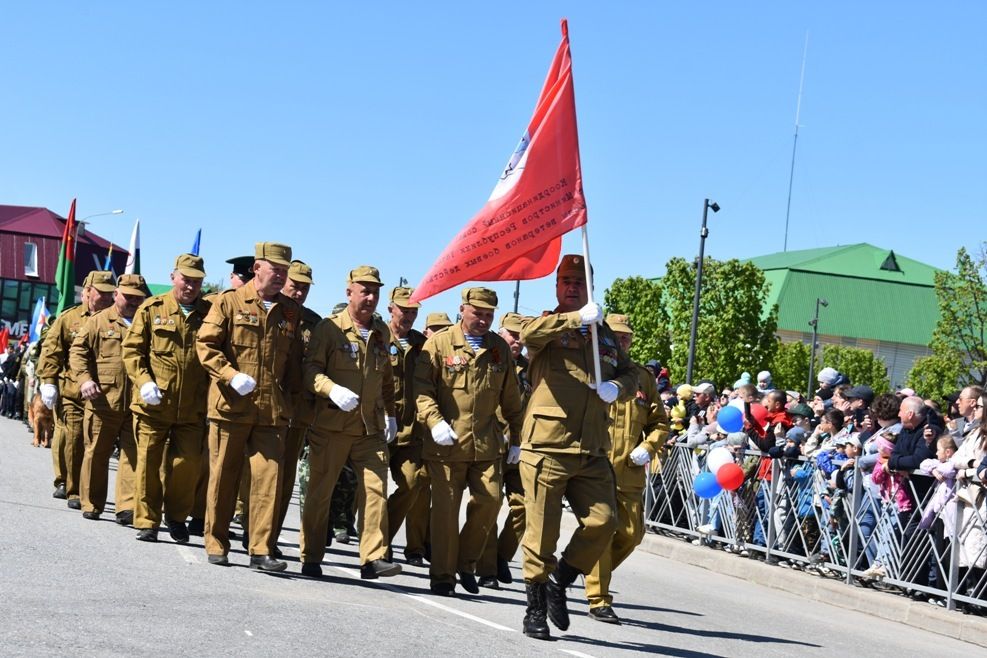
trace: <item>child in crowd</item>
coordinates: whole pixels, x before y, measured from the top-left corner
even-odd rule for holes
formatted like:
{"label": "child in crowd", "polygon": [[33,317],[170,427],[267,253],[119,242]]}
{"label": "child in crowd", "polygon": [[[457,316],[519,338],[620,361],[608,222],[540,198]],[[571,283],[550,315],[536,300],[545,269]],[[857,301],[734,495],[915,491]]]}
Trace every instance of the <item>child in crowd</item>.
{"label": "child in crowd", "polygon": [[956,472],[951,460],[958,449],[954,440],[950,435],[942,435],[937,442],[936,459],[926,459],[920,465],[919,470],[925,474],[934,477],[938,482],[936,490],[923,511],[923,515],[919,527],[924,530],[929,530],[936,519],[941,513],[947,535],[952,534],[953,520],[950,508],[946,505],[953,497],[955,493],[955,480]]}
{"label": "child in crowd", "polygon": [[894,448],[894,440],[897,436],[888,434],[878,438],[877,443],[879,457],[878,462],[871,475],[873,482],[879,486],[881,498],[886,504],[893,502],[896,506],[899,515],[914,510],[914,504],[908,492],[905,483],[907,479],[907,473],[895,472],[890,471],[888,467],[888,460]]}

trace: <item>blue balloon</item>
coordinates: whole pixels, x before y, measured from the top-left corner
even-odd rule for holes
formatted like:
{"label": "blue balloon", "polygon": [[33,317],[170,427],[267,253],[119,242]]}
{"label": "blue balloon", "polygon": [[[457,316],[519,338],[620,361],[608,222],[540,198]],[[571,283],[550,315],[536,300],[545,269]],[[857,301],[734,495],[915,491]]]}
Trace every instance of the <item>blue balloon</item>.
{"label": "blue balloon", "polygon": [[696,476],[694,483],[694,492],[701,498],[708,499],[714,497],[722,491],[721,485],[717,481],[716,477],[712,472],[705,471]]}
{"label": "blue balloon", "polygon": [[743,430],[744,420],[742,411],[736,407],[732,406],[727,406],[719,410],[717,417],[717,422],[722,429],[729,433]]}

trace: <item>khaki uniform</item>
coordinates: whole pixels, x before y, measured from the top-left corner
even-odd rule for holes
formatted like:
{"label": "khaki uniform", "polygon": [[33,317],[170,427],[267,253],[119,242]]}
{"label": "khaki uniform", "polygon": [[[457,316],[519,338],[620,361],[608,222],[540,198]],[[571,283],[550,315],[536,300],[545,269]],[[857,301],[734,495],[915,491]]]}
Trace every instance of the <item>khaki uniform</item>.
{"label": "khaki uniform", "polygon": [[[498,537],[496,523],[492,526],[482,555],[477,565],[477,574],[481,576],[494,576],[497,572],[497,560],[508,562],[512,560],[517,551],[525,530],[525,506],[523,485],[520,474],[519,464],[507,464],[505,451],[503,465],[503,494],[508,506],[507,517]],[[531,390],[527,375],[528,359],[522,355],[517,359],[516,370],[521,397],[522,411],[526,406]],[[506,428],[506,421],[500,417],[502,427]]]}
{"label": "khaki uniform", "polygon": [[[172,291],[147,299],[136,313],[131,328],[123,342],[123,361],[128,375],[133,383],[131,410],[135,414],[137,445],[135,528],[158,528],[163,504],[169,521],[184,522],[192,511],[196,485],[200,471],[206,431],[205,420],[208,376],[196,353],[196,336],[210,307],[210,302],[197,298],[187,317]],[[163,394],[159,405],[146,405],[140,394],[141,386],[153,381]],[[160,475],[164,463],[164,482]]]}
{"label": "khaki uniform", "polygon": [[[608,407],[588,385],[594,375],[593,354],[589,330],[582,336],[579,311],[550,313],[525,323],[520,337],[527,348],[532,393],[525,413],[520,470],[526,498],[526,527],[523,542],[525,580],[532,583],[544,583],[557,566],[555,552],[560,530],[563,496],[567,499],[580,524],[563,553],[566,562],[581,573],[589,573],[612,539],[616,523],[613,473],[609,461]],[[599,330],[602,381],[615,381],[622,393],[636,389],[637,377],[628,358],[618,347],[613,333],[604,323]]]}
{"label": "khaki uniform", "polygon": [[70,349],[69,364],[79,388],[88,381],[95,381],[103,392],[99,397],[85,402],[84,425],[85,450],[82,467],[80,492],[83,511],[101,513],[106,505],[109,463],[115,444],[119,441],[119,456],[116,477],[114,502],[116,514],[134,510],[134,485],[137,451],[130,408],[131,384],[124,369],[122,343],[129,330],[127,322],[120,316],[115,307],[109,307],[89,317],[76,336]]}
{"label": "khaki uniform", "polygon": [[[515,364],[505,340],[493,332],[485,333],[481,348],[474,351],[467,341],[461,325],[455,325],[430,337],[424,346],[415,372],[415,388],[419,418],[430,430],[443,420],[449,424],[458,437],[451,446],[441,446],[431,439],[424,442],[423,455],[431,478],[432,494],[431,530],[432,542],[430,577],[433,583],[456,584],[456,572],[474,573],[491,527],[495,524],[500,505],[502,479],[501,466],[504,434],[496,416],[500,408],[509,426],[509,440],[518,446],[522,419],[520,394],[515,374]],[[459,514],[463,492],[468,485],[471,497],[464,526],[459,530]]]}
{"label": "khaki uniform", "polygon": [[[279,293],[270,311],[266,309],[253,284],[247,284],[238,289],[226,291],[212,298],[212,305],[198,333],[196,349],[200,361],[210,376],[208,395],[209,441],[209,478],[204,539],[208,555],[226,555],[230,549],[229,526],[233,515],[237,490],[245,455],[249,459],[252,476],[249,511],[249,553],[253,556],[270,555],[275,517],[279,509],[278,472],[283,453],[284,432],[291,415],[291,398],[300,386],[301,339],[299,335],[300,307],[289,298]],[[248,375],[256,381],[256,388],[246,396],[239,395],[229,384],[238,372]]]}
{"label": "khaki uniform", "polygon": [[90,315],[85,305],[78,305],[65,310],[55,320],[44,339],[36,375],[41,384],[50,384],[58,386],[59,394],[55,410],[55,430],[51,452],[54,474],[54,486],[65,485],[68,499],[79,499],[82,463],[85,449],[83,435],[84,402],[81,397],[78,386],[68,364],[69,351],[74,338]]}
{"label": "khaki uniform", "polygon": [[[385,435],[385,415],[394,416],[394,384],[388,350],[390,331],[384,322],[375,318],[366,341],[348,313],[345,309],[320,322],[314,329],[304,361],[304,386],[316,395],[314,422],[308,433],[310,478],[302,518],[300,549],[302,562],[319,564],[323,559],[328,528],[330,500],[341,470],[349,458],[358,478],[357,501],[360,518],[360,564],[384,558],[388,547],[386,534],[388,530],[386,497],[387,487],[388,450]],[[329,392],[336,383],[359,396],[359,405],[350,412],[344,412],[328,399]]]}
{"label": "khaki uniform", "polygon": [[640,445],[646,448],[653,460],[663,446],[668,434],[668,419],[663,402],[660,398],[653,375],[641,365],[634,364],[639,381],[634,398],[610,406],[611,423],[610,434],[611,440],[610,459],[613,466],[617,493],[617,528],[610,545],[585,579],[586,594],[591,608],[612,605],[612,597],[609,592],[612,571],[624,561],[644,537],[643,493],[646,483],[646,466],[638,466],[629,460],[631,452]]}
{"label": "khaki uniform", "polygon": [[[305,436],[315,416],[314,400],[301,387],[295,394],[293,404],[293,414],[286,433],[284,455],[279,476],[280,506],[273,534],[275,542],[283,526],[290,503],[296,480],[297,466],[304,444]],[[316,312],[306,307],[302,307],[301,314],[300,329],[303,349],[307,350],[314,327],[323,319]]]}
{"label": "khaki uniform", "polygon": [[393,334],[388,349],[394,380],[396,417],[398,424],[398,434],[390,449],[389,463],[391,475],[397,487],[387,500],[389,528],[388,537],[390,543],[396,535],[402,524],[406,523],[405,555],[424,555],[426,551],[430,494],[428,473],[422,458],[422,451],[424,428],[418,421],[414,389],[415,366],[426,339],[424,334],[412,329],[407,335],[408,349],[404,348]]}

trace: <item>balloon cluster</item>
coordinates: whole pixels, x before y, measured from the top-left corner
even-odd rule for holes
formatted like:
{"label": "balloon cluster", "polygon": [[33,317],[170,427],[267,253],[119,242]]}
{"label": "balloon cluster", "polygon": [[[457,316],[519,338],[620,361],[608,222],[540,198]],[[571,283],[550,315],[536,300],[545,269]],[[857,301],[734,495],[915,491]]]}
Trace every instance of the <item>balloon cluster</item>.
{"label": "balloon cluster", "polygon": [[708,453],[706,466],[710,469],[697,475],[694,481],[694,492],[701,498],[705,499],[714,497],[723,490],[733,491],[740,487],[744,480],[744,474],[742,468],[734,462],[733,454],[727,449],[723,447],[716,447]]}

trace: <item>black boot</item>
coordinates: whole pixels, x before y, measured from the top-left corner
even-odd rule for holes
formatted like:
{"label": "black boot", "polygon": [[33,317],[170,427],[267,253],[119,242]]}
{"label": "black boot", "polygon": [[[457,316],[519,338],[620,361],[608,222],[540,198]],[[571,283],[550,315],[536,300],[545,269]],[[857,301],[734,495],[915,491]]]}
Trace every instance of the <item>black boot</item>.
{"label": "black boot", "polygon": [[566,598],[567,589],[575,580],[580,573],[569,565],[564,558],[559,560],[558,567],[555,572],[551,574],[546,585],[546,591],[548,606],[548,616],[554,625],[564,632],[569,626],[569,617]]}
{"label": "black boot", "polygon": [[527,606],[523,622],[523,631],[524,635],[538,639],[547,640],[551,638],[550,631],[546,619],[547,604],[546,599],[546,583],[537,583],[525,582],[525,586],[527,598]]}

